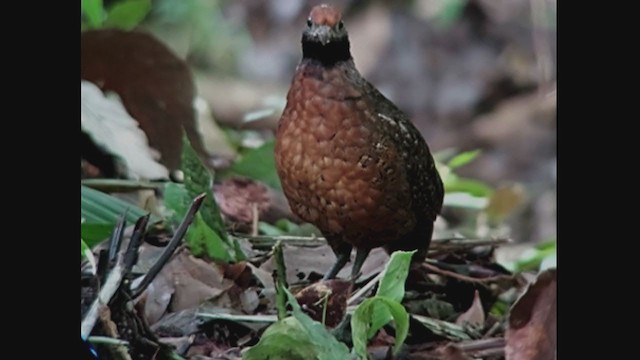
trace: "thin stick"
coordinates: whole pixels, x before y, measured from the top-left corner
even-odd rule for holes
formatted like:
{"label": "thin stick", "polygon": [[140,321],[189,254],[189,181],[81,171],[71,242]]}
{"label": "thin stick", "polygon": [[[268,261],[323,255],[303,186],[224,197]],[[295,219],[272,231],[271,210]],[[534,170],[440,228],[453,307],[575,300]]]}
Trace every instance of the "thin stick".
{"label": "thin stick", "polygon": [[92,304],[81,323],[81,335],[83,339],[87,338],[91,332],[97,320],[100,306],[108,304],[111,299],[119,287],[123,278],[124,271],[122,255],[118,255],[116,263],[113,269],[109,274],[98,296]]}
{"label": "thin stick", "polygon": [[134,265],[138,259],[138,251],[143,239],[143,235],[146,229],[148,222],[150,218],[150,214],[148,214],[140,218],[139,218],[135,225],[134,230],[129,242],[127,249],[125,253],[124,258],[125,273],[130,273]]}
{"label": "thin stick", "polygon": [[504,275],[502,276],[496,276],[484,278],[475,278],[460,274],[450,271],[442,269],[430,264],[425,262],[425,263],[421,264],[423,267],[432,272],[445,276],[468,282],[477,283],[483,283],[501,280],[506,279],[512,279],[512,277]]}
{"label": "thin stick", "polygon": [[88,341],[93,344],[102,344],[106,345],[123,346],[128,346],[130,342],[123,340],[117,339],[105,336],[90,336],[89,338],[88,336]]}
{"label": "thin stick", "polygon": [[361,297],[363,296],[369,291],[378,283],[382,276],[382,272],[380,272],[372,279],[354,294],[347,300],[347,305],[351,305]]}
{"label": "thin stick", "polygon": [[169,243],[158,259],[144,277],[137,288],[132,290],[132,297],[136,298],[146,289],[161,270],[171,257],[180,243],[193,220],[203,201],[207,193],[203,193],[194,199],[191,206],[185,216]]}
{"label": "thin stick", "polygon": [[277,315],[239,315],[216,313],[218,314],[208,313],[197,313],[197,317],[202,317],[210,319],[216,319],[233,321],[240,322],[250,322],[269,323],[273,323],[278,321]]}

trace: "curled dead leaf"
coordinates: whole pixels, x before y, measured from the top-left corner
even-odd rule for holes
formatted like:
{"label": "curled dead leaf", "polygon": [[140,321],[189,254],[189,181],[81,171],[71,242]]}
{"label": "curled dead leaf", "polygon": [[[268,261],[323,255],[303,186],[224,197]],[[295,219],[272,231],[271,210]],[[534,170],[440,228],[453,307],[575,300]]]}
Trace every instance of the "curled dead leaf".
{"label": "curled dead leaf", "polygon": [[557,334],[557,269],[549,269],[539,274],[535,282],[531,283],[520,298],[516,302],[511,309],[509,316],[508,327],[506,334],[506,345],[505,352],[507,360],[551,360],[556,358]]}
{"label": "curled dead leaf", "polygon": [[480,298],[478,290],[475,290],[473,302],[467,311],[458,316],[456,323],[460,325],[468,324],[475,327],[482,327],[485,322],[485,316],[483,307]]}

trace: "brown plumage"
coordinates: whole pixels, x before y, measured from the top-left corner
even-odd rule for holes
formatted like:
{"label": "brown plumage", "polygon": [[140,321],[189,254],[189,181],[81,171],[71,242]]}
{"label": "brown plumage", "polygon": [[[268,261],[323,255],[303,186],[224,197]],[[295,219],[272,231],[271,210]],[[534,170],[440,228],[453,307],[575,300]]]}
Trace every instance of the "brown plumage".
{"label": "brown plumage", "polygon": [[418,250],[413,261],[423,261],[430,243],[435,219],[441,209],[444,193],[443,186],[426,142],[405,114],[361,76],[356,69],[350,54],[348,36],[339,12],[330,6],[320,5],[312,9],[302,38],[303,58],[296,70],[287,98],[287,104],[278,126],[275,151],[277,168],[284,192],[294,213],[304,220],[318,226],[339,259],[324,278],[333,278],[349,259],[352,247],[356,248],[357,254],[352,270],[352,279],[357,275],[363,262],[372,248],[383,246],[390,252],[397,250]]}

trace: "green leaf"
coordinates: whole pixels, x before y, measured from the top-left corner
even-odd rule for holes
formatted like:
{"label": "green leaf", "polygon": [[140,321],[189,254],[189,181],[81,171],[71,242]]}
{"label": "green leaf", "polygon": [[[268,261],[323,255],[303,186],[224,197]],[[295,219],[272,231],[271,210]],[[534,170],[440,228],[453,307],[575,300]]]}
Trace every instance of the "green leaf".
{"label": "green leaf", "polygon": [[107,18],[105,22],[105,26],[120,28],[126,30],[131,30],[137,26],[147,15],[151,8],[151,0],[129,0],[114,4],[107,12]]}
{"label": "green leaf", "polygon": [[81,217],[85,219],[85,223],[115,224],[123,213],[128,209],[126,219],[129,223],[133,223],[140,217],[146,215],[146,211],[133,204],[127,202],[108,194],[81,185]]}
{"label": "green leaf", "polygon": [[[194,223],[191,226],[186,235],[186,241],[195,256],[201,256],[206,253],[209,257],[227,262],[234,260],[239,262],[247,257],[243,254],[238,242],[234,240],[233,245],[235,253],[235,259],[231,258],[229,247],[214,230],[209,227],[204,221],[201,214],[199,212],[194,219]],[[185,185],[170,182],[165,185],[163,197],[165,206],[171,211],[171,220],[176,224],[182,221],[191,203],[191,199]]]}
{"label": "green leaf", "polygon": [[[409,315],[401,304],[397,301],[381,296],[376,295],[374,298],[367,299],[360,304],[355,311],[351,319],[352,335],[355,353],[365,360],[368,357],[366,348],[369,339],[383,326],[390,320],[394,319],[396,330],[396,343],[394,347],[394,353],[397,353],[406,339],[409,328]],[[377,317],[376,315],[387,318],[387,321],[381,325],[377,325],[372,322]]]}
{"label": "green leaf", "polygon": [[86,223],[82,223],[81,226],[81,237],[86,241],[87,245],[92,248],[110,236],[114,228],[115,224],[106,224]]}
{"label": "green leaf", "polygon": [[349,351],[345,344],[340,342],[320,323],[312,319],[302,311],[294,296],[288,290],[284,289],[293,310],[293,315],[275,323],[265,330],[259,342],[244,354],[243,359],[250,360],[285,359],[297,360],[316,359],[320,360],[349,359]]}
{"label": "green leaf", "polygon": [[469,163],[475,159],[482,152],[479,150],[472,150],[474,151],[469,151],[461,153],[452,158],[449,162],[448,165],[451,169],[454,169],[460,167]]}
{"label": "green leaf", "polygon": [[493,191],[489,186],[484,183],[480,181],[469,179],[460,178],[452,174],[451,174],[447,180],[444,184],[445,190],[446,193],[461,192],[467,193],[477,197],[486,197],[490,196]]}
{"label": "green leaf", "polygon": [[204,254],[213,259],[228,262],[234,260],[231,255],[227,244],[221,239],[219,235],[208,226],[202,218],[201,214],[199,212],[194,218],[194,220],[186,235],[186,240],[192,253],[196,256],[201,256]]}
{"label": "green leaf", "polygon": [[436,24],[441,27],[447,28],[455,23],[460,17],[467,2],[467,0],[446,0],[437,15]]}
{"label": "green leaf", "polygon": [[383,271],[383,273],[376,295],[385,297],[398,302],[402,301],[405,293],[405,281],[408,274],[412,256],[416,250],[408,252],[406,251],[397,251],[393,252]]}
{"label": "green leaf", "polygon": [[266,184],[276,190],[281,190],[281,185],[276,170],[274,153],[275,141],[272,140],[265,143],[260,147],[246,151],[238,161],[233,164],[229,171],[233,174],[243,176],[264,182]]}
{"label": "green leaf", "polygon": [[163,200],[166,208],[171,211],[171,220],[177,225],[184,217],[190,205],[190,198],[184,184],[169,182],[165,184],[163,195]]}
{"label": "green leaf", "polygon": [[82,10],[86,16],[88,24],[91,28],[97,28],[101,26],[105,18],[102,0],[81,0],[81,6]]}
{"label": "green leaf", "polygon": [[81,257],[83,258],[88,257],[88,253],[91,253],[91,248],[87,245],[83,239],[81,239]]}
{"label": "green leaf", "polygon": [[359,356],[366,358],[366,345],[369,339],[375,335],[377,331],[392,319],[396,321],[396,352],[405,340],[408,330],[408,314],[400,303],[405,295],[405,281],[408,274],[412,256],[416,252],[396,251],[391,256],[383,271],[379,286],[375,297],[366,300],[358,306],[351,320],[354,349]]}
{"label": "green leaf", "polygon": [[[121,215],[126,212],[126,220],[128,224],[133,224],[141,217],[147,214],[147,212],[133,204],[127,202],[113,196],[91,188],[81,185],[81,217],[84,221],[81,225],[81,236],[91,248],[109,237],[115,225],[119,220]],[[152,217],[152,222],[158,218]]]}
{"label": "green leaf", "polygon": [[185,179],[184,181],[187,192],[191,200],[192,199],[203,193],[207,193],[199,212],[207,225],[213,230],[226,242],[228,242],[227,234],[224,225],[219,209],[212,192],[213,179],[209,171],[201,162],[197,154],[193,149],[187,136],[183,132],[182,169]]}

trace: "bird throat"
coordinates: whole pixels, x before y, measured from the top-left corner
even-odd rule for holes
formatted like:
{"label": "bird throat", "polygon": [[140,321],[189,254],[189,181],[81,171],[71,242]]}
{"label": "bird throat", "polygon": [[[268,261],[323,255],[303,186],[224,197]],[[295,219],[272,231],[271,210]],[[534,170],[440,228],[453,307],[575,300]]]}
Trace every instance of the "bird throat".
{"label": "bird throat", "polygon": [[325,66],[334,66],[337,62],[347,61],[351,59],[349,40],[345,38],[338,41],[334,41],[330,42],[325,45],[315,41],[311,41],[303,39],[302,43],[303,53],[303,61],[305,59],[318,61]]}

